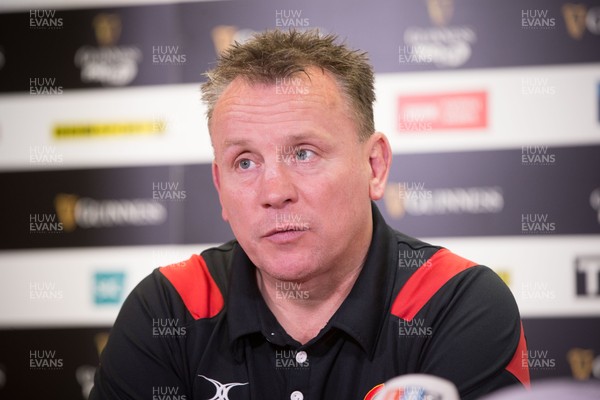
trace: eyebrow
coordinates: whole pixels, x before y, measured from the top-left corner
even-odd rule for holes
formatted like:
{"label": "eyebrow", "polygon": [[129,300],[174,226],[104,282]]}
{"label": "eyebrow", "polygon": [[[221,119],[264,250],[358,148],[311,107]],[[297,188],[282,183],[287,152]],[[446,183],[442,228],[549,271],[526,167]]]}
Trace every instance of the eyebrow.
{"label": "eyebrow", "polygon": [[[304,133],[293,134],[285,136],[282,141],[289,143],[294,143],[299,142],[310,139],[322,139],[314,133],[310,132],[302,132]],[[229,139],[224,141],[225,148],[236,146],[245,146],[250,145],[251,141],[247,139],[237,138]]]}

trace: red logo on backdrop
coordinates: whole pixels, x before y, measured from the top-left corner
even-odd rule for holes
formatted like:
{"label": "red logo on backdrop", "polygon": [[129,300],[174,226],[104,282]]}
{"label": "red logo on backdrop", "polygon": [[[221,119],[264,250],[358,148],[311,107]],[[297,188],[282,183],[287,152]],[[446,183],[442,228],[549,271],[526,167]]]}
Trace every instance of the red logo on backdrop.
{"label": "red logo on backdrop", "polygon": [[424,132],[438,130],[478,129],[487,127],[487,92],[482,91],[464,92],[437,94],[399,96],[398,101],[398,131],[403,132]]}

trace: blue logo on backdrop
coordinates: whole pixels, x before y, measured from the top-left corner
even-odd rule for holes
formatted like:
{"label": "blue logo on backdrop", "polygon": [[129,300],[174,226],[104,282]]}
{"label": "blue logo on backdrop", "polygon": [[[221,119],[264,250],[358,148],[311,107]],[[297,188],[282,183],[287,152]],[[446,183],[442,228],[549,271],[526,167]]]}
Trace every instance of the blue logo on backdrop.
{"label": "blue logo on backdrop", "polygon": [[93,291],[95,304],[102,305],[108,304],[106,305],[120,304],[123,298],[124,290],[125,276],[125,272],[96,272],[94,276],[94,287]]}

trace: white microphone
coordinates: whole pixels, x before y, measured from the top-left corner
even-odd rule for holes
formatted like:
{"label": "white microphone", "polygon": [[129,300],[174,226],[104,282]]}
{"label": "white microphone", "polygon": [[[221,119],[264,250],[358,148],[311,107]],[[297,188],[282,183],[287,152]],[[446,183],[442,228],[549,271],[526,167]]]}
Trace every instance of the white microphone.
{"label": "white microphone", "polygon": [[382,390],[374,397],[374,400],[460,400],[459,394],[455,385],[448,380],[436,376],[424,374],[409,374],[393,378],[385,383]]}

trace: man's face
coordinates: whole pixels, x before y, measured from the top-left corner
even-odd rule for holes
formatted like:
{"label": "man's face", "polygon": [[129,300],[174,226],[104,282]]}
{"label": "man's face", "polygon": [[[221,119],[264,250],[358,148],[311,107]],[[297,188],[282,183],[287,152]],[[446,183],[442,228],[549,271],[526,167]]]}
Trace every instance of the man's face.
{"label": "man's face", "polygon": [[254,264],[263,272],[278,280],[302,282],[323,274],[334,273],[364,255],[372,234],[371,198],[380,198],[385,182],[374,182],[373,161],[377,146],[387,142],[380,133],[361,143],[358,138],[356,123],[351,117],[350,108],[333,78],[319,69],[308,68],[310,79],[303,73],[272,84],[250,84],[239,78],[233,81],[223,93],[215,106],[210,124],[211,137],[215,152],[213,176],[220,197],[223,218],[229,222],[237,239]]}

